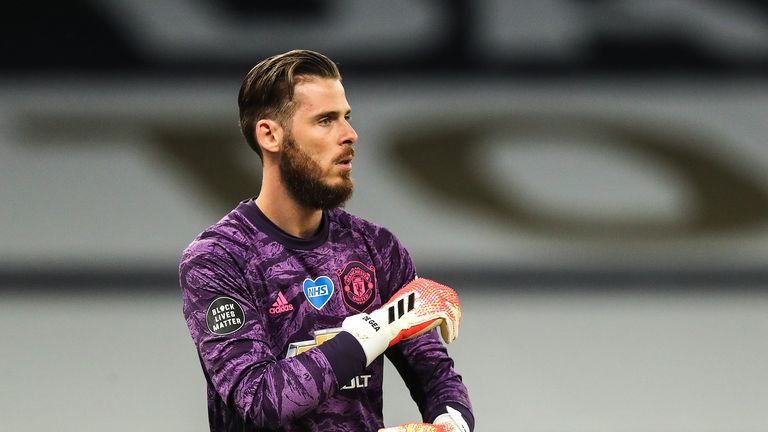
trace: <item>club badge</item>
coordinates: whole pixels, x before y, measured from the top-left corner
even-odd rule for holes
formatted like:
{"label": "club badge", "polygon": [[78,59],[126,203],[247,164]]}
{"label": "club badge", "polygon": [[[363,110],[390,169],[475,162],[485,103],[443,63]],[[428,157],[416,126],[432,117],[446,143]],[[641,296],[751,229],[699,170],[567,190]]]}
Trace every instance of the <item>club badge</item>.
{"label": "club badge", "polygon": [[359,312],[363,312],[374,302],[376,295],[376,284],[375,267],[366,265],[357,261],[352,261],[347,263],[343,270],[336,270],[341,284],[344,301],[351,308]]}
{"label": "club badge", "polygon": [[326,276],[321,276],[314,280],[308,278],[303,281],[303,291],[308,301],[318,310],[322,309],[330,299],[334,291],[334,286],[332,280]]}

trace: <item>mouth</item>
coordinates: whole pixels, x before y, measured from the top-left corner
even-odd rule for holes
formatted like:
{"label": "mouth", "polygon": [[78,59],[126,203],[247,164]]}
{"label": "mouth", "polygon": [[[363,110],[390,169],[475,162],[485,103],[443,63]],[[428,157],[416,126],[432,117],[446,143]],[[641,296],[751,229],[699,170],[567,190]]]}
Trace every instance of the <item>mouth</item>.
{"label": "mouth", "polygon": [[352,161],[354,158],[354,151],[352,151],[345,155],[341,158],[336,161],[336,166],[337,166],[342,169],[347,170],[351,170],[352,166]]}

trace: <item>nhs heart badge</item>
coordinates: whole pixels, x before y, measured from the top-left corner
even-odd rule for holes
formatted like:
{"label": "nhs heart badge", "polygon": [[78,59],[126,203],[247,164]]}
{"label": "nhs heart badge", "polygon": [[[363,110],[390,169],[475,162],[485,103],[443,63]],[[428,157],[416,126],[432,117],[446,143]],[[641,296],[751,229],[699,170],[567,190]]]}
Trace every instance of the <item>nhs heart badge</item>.
{"label": "nhs heart badge", "polygon": [[319,310],[326,305],[334,291],[334,286],[332,280],[325,276],[321,276],[314,280],[308,278],[303,281],[303,291],[306,297],[313,307]]}

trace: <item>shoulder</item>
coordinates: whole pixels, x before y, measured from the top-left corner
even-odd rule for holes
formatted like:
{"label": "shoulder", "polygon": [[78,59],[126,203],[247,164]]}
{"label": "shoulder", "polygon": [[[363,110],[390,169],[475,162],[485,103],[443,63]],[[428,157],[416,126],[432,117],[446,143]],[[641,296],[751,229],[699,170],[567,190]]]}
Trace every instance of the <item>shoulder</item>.
{"label": "shoulder", "polygon": [[254,236],[254,228],[238,212],[232,211],[217,222],[200,233],[195,238],[183,251],[181,263],[199,260],[216,261],[235,260],[239,262],[239,258],[244,257],[252,245]]}

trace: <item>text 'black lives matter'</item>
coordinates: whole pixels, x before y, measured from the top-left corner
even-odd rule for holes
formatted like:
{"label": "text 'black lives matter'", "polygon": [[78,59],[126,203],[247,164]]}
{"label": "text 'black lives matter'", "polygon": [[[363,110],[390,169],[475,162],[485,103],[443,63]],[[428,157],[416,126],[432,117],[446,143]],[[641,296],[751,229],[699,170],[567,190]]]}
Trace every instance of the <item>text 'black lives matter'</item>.
{"label": "text 'black lives matter'", "polygon": [[209,305],[206,315],[206,321],[208,329],[211,333],[218,335],[226,335],[234,332],[242,328],[245,322],[245,315],[243,309],[236,300],[228,297],[218,297]]}

